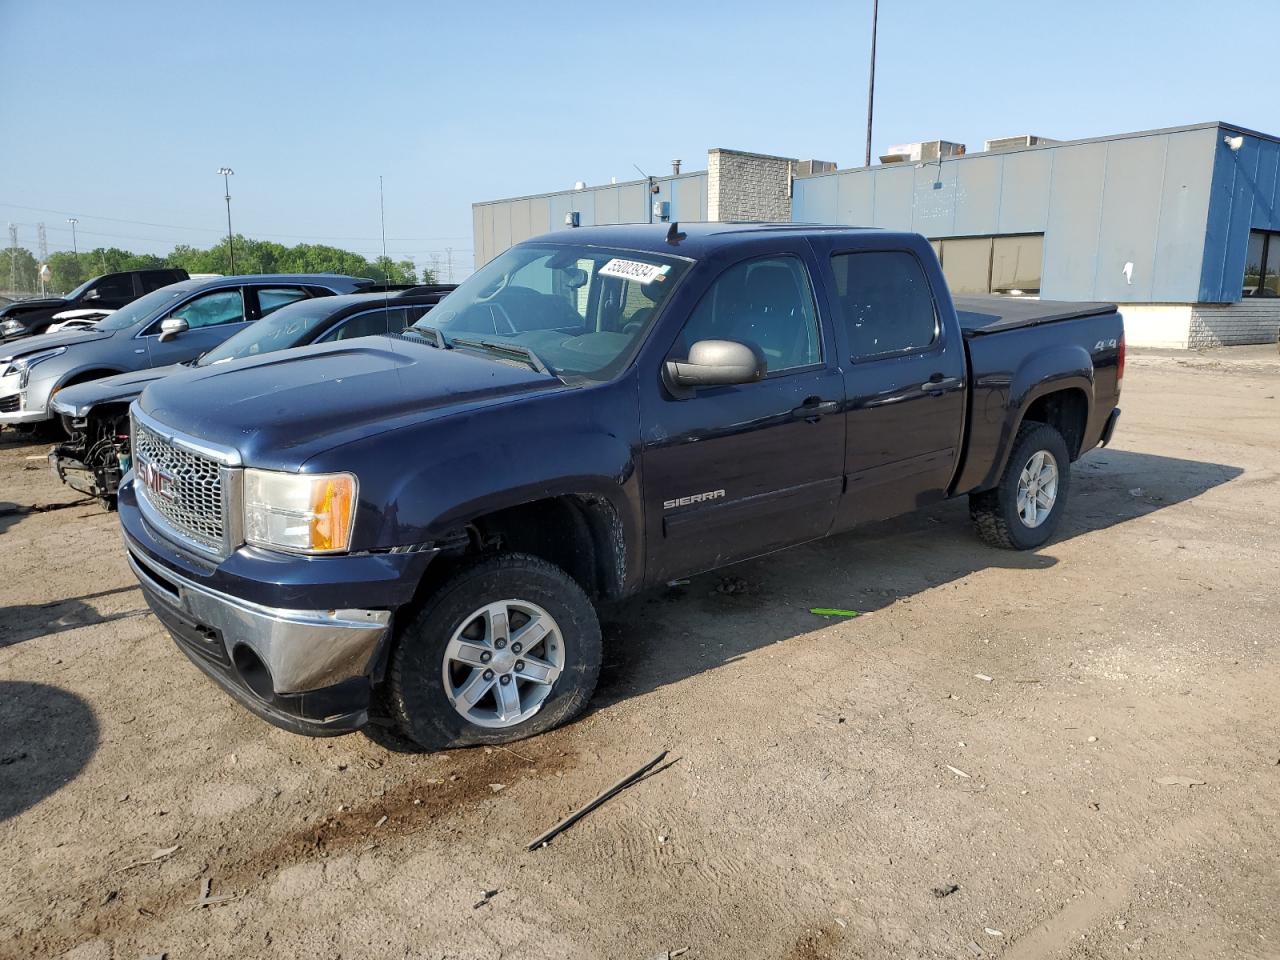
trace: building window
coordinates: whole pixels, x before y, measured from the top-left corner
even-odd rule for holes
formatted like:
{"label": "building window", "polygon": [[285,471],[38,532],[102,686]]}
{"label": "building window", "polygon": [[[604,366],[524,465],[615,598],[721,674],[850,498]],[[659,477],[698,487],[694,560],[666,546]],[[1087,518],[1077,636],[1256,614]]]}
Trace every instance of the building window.
{"label": "building window", "polygon": [[941,262],[944,274],[953,293],[962,294],[1040,295],[1044,234],[951,238],[932,241]]}
{"label": "building window", "polygon": [[1242,297],[1280,297],[1280,233],[1274,232],[1252,231],[1249,236],[1249,242],[1242,289]]}

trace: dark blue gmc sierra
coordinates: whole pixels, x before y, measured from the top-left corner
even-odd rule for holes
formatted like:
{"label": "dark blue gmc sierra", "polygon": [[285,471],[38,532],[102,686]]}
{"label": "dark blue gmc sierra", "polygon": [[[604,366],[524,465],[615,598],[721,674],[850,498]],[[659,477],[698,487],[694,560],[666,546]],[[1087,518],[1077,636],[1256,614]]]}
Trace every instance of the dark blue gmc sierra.
{"label": "dark blue gmc sierra", "polygon": [[920,235],[843,227],[722,223],[582,228],[549,234],[508,248],[403,334],[301,348],[184,372],[150,385],[132,407],[132,471],[120,486],[119,509],[128,555],[152,609],[191,660],[248,709],[285,729],[321,736],[372,727],[428,748],[509,741],[546,731],[575,717],[593,693],[602,659],[602,637],[593,604],[965,494],[982,539],[1005,548],[1033,549],[1050,538],[1069,498],[1071,462],[1112,436],[1124,366],[1123,324],[1114,306],[998,298],[952,299],[930,244]]}

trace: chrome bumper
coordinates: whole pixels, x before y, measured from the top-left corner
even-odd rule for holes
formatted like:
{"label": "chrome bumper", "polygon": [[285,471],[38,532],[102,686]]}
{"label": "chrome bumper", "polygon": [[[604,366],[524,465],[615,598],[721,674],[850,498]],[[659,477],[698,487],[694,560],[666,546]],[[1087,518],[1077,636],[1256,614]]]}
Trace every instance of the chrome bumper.
{"label": "chrome bumper", "polygon": [[[129,561],[153,609],[183,646],[220,663],[244,691],[265,700],[265,691],[247,677],[237,675],[244,658],[238,648],[247,647],[267,670],[272,693],[280,695],[298,694],[329,687],[346,680],[367,677],[375,653],[389,628],[392,613],[382,610],[343,609],[323,611],[278,609],[257,604],[204,588],[165,567],[157,567],[130,548]],[[157,603],[179,615],[177,620],[165,616]]]}

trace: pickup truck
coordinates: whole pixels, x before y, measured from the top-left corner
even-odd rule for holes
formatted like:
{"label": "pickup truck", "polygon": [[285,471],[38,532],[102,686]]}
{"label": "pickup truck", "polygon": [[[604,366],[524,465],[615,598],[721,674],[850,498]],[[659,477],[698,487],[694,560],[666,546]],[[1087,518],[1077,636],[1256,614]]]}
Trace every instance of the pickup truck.
{"label": "pickup truck", "polygon": [[159,268],[103,274],[86,281],[63,297],[39,298],[16,301],[0,309],[0,339],[12,339],[45,333],[55,322],[56,315],[73,310],[113,311],[163,286],[189,279],[187,271],[180,268]]}
{"label": "pickup truck", "polygon": [[1123,324],[1114,307],[991,298],[953,303],[934,252],[920,235],[843,227],[715,224],[573,228],[520,243],[486,264],[405,334],[302,348],[178,374],[149,386],[132,406],[133,471],[120,486],[119,511],[128,557],[151,608],[190,659],[251,712],[292,731],[324,736],[362,728],[427,749],[504,742],[546,731],[575,717],[592,695],[603,655],[595,604],[958,496],[967,496],[981,538],[1000,547],[1030,549],[1049,539],[1068,503],[1071,462],[1112,436],[1124,365]]}
{"label": "pickup truck", "polygon": [[150,383],[192,367],[204,367],[308,344],[330,342],[380,334],[397,333],[421,317],[453,289],[452,285],[426,285],[391,291],[308,298],[289,303],[191,361],[107,377],[66,387],[52,400],[52,408],[70,427],[69,441],[55,445],[48,455],[54,476],[75,489],[96,498],[109,510],[114,508],[118,483],[129,466],[129,406]]}

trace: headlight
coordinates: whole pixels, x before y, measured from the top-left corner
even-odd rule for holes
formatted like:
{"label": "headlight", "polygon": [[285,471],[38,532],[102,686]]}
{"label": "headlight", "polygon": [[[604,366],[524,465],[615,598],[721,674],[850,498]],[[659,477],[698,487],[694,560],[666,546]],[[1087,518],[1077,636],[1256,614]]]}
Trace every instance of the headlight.
{"label": "headlight", "polygon": [[16,358],[8,362],[0,376],[7,376],[16,374],[19,378],[19,389],[25,389],[29,382],[30,368],[41,362],[65,353],[65,346],[48,350]]}
{"label": "headlight", "polygon": [[0,335],[7,336],[25,331],[24,325],[17,318],[12,318],[3,321],[0,325]]}
{"label": "headlight", "polygon": [[244,536],[247,543],[309,554],[339,553],[349,549],[357,497],[357,480],[351,473],[321,474],[295,474],[261,470],[249,468],[244,472]]}

